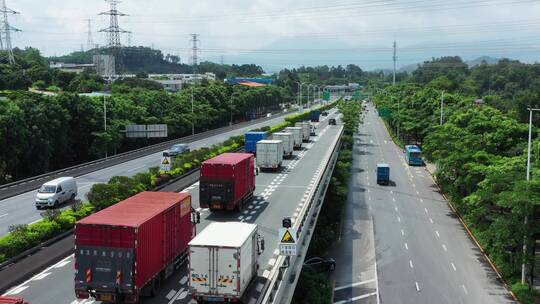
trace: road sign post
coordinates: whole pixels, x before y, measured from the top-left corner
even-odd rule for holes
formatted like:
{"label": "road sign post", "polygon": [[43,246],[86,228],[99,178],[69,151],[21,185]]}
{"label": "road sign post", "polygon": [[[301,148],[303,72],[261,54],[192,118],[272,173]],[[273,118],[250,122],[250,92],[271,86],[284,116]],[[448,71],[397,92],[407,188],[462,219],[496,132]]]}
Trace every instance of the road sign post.
{"label": "road sign post", "polygon": [[170,156],[162,156],[160,166],[161,171],[170,171],[172,166],[172,161]]}

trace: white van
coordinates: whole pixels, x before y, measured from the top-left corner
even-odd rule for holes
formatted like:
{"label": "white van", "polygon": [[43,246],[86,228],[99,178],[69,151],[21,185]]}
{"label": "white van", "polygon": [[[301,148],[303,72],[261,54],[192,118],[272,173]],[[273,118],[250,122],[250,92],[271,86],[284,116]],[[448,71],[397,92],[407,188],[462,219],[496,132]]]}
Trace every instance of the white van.
{"label": "white van", "polygon": [[72,177],[63,177],[47,182],[38,190],[35,202],[36,208],[39,209],[46,207],[52,207],[54,208],[65,202],[70,200],[74,200],[78,193],[77,185],[75,179]]}

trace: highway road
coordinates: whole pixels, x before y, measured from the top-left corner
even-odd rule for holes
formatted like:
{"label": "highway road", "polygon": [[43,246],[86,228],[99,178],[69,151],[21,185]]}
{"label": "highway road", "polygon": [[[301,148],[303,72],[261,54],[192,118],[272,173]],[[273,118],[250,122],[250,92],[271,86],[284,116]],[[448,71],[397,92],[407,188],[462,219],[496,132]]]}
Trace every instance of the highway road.
{"label": "highway road", "polygon": [[[424,167],[410,167],[404,161],[401,149],[392,142],[382,121],[378,118],[374,108],[370,106],[365,122],[355,140],[353,170],[341,244],[333,253],[337,261],[337,267],[333,277],[335,281],[335,303],[453,303],[514,303],[510,295],[468,235],[441,195],[432,178]],[[376,184],[376,163],[389,163],[391,170],[392,186],[380,186]]]}
{"label": "highway road", "polygon": [[[159,166],[162,153],[160,152],[143,157],[80,176],[76,178],[79,191],[78,199],[85,200],[86,194],[94,184],[107,182],[112,176],[132,176],[149,168]],[[7,233],[10,226],[17,224],[28,224],[40,220],[42,211],[35,208],[34,201],[37,190],[35,190],[18,195],[0,201],[0,235]],[[243,135],[247,131],[265,126],[274,125],[284,121],[284,117],[278,117],[273,119],[247,126],[190,143],[191,149],[197,149],[203,147],[208,147],[222,142],[233,136]]]}
{"label": "highway road", "polygon": [[[255,197],[243,213],[211,213],[206,209],[201,209],[198,204],[198,182],[183,190],[192,194],[193,202],[193,207],[201,212],[201,222],[196,229],[200,231],[212,221],[241,221],[256,223],[260,226],[260,231],[266,242],[266,250],[259,258],[261,265],[259,276],[268,276],[269,270],[274,266],[277,253],[278,233],[282,218],[289,216],[295,217],[300,209],[307,194],[310,190],[316,172],[322,170],[321,158],[332,148],[331,144],[339,132],[341,126],[328,126],[327,119],[335,115],[331,114],[320,122],[317,131],[318,135],[312,138],[312,142],[304,145],[304,149],[295,152],[292,159],[284,161],[283,168],[277,172],[261,172],[256,179],[256,186]],[[25,282],[9,290],[5,295],[10,295],[23,297],[31,303],[50,304],[91,304],[94,300],[75,300],[73,288],[73,273],[74,269],[73,256],[68,256],[63,260],[49,267]],[[160,294],[153,298],[144,300],[143,303],[191,303],[188,293],[187,284],[187,273],[185,269],[176,273],[165,282]]]}

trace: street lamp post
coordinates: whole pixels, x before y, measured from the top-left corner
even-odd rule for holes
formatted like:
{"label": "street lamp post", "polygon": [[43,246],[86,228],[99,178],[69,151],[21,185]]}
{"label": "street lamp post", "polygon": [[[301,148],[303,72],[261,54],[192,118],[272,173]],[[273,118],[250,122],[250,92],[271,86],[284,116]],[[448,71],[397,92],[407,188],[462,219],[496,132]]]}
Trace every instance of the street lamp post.
{"label": "street lamp post", "polygon": [[[103,95],[103,109],[104,129],[105,134],[107,131],[107,116],[106,99],[106,95]],[[105,142],[105,159],[109,158],[108,157],[108,146],[106,140]]]}
{"label": "street lamp post", "polygon": [[194,112],[194,99],[193,86],[191,86],[191,107],[192,117],[191,121],[192,127],[192,136],[196,135],[195,134],[194,119],[195,121]]}
{"label": "street lamp post", "polygon": [[443,123],[443,115],[444,99],[444,91],[442,91],[441,99],[440,112],[440,124],[442,127]]}
{"label": "street lamp post", "polygon": [[[529,112],[529,126],[528,141],[527,158],[526,179],[528,183],[530,180],[530,172],[531,156],[532,134],[532,120],[534,111],[540,111],[540,108],[528,108]],[[524,260],[522,263],[521,276],[521,280],[522,284],[525,284],[526,276],[526,266]],[[523,243],[523,254],[525,258],[527,249],[526,240],[526,236],[524,236]],[[527,215],[525,215],[524,222],[524,226],[526,226],[528,220]]]}

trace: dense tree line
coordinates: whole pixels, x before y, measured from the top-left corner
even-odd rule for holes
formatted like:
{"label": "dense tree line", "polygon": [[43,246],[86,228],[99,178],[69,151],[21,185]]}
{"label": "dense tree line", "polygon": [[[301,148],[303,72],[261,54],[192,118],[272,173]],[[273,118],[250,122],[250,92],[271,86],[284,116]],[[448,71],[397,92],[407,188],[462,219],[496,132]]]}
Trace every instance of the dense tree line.
{"label": "dense tree line", "polygon": [[216,83],[193,87],[194,114],[191,113],[191,89],[175,94],[170,94],[162,90],[150,90],[142,88],[133,88],[125,91],[120,89],[110,97],[105,99],[107,110],[107,132],[103,132],[103,98],[82,97],[75,94],[63,94],[56,96],[46,96],[25,92],[16,92],[8,94],[7,99],[0,101],[0,136],[3,147],[0,151],[0,182],[6,182],[42,173],[104,156],[106,149],[109,154],[123,151],[149,143],[154,141],[125,139],[121,131],[129,124],[157,124],[164,123],[169,126],[169,138],[174,138],[190,134],[192,121],[197,132],[228,125],[232,117],[233,122],[245,119],[253,114],[271,109],[278,109],[283,100],[283,90],[277,87],[250,88],[239,86],[229,86]]}
{"label": "dense tree line", "polygon": [[[528,290],[519,284],[521,264],[524,260],[531,275],[534,269],[534,240],[540,237],[539,212],[540,208],[540,168],[536,162],[540,153],[540,142],[537,138],[537,129],[533,129],[532,181],[526,181],[526,168],[528,125],[527,106],[537,107],[538,85],[540,78],[540,65],[520,63],[516,61],[504,60],[495,65],[482,64],[472,68],[465,66],[459,57],[446,57],[425,63],[406,81],[393,87],[389,86],[384,89],[374,89],[376,102],[380,113],[386,109],[391,109],[391,115],[387,120],[393,133],[400,129],[400,140],[404,143],[421,143],[426,158],[437,165],[437,179],[486,251],[507,280],[517,283],[513,287],[526,300]],[[443,125],[440,124],[443,93],[444,91]],[[524,239],[528,249],[524,254],[522,250]]]}

